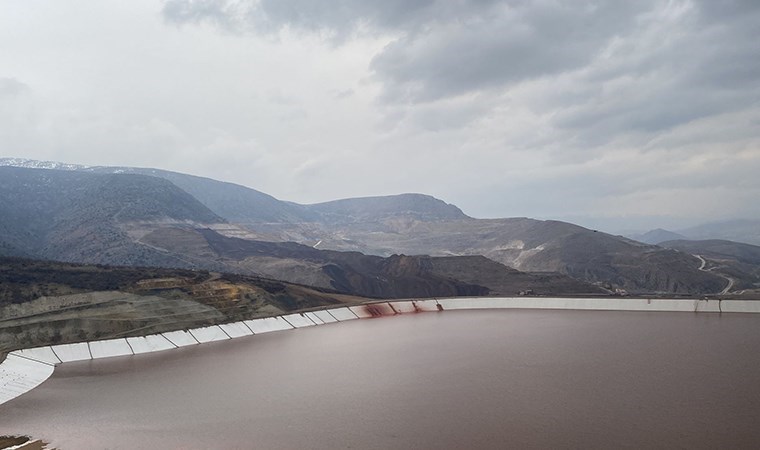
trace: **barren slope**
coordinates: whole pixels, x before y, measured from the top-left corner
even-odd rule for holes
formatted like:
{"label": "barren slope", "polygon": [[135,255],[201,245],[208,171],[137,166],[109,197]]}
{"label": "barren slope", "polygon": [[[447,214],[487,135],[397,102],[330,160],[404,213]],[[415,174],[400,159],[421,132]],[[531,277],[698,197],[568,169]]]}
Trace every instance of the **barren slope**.
{"label": "barren slope", "polygon": [[182,270],[90,266],[11,258],[0,258],[0,353],[22,347],[147,334],[233,321],[332,304],[361,302],[366,299],[277,281],[245,276]]}

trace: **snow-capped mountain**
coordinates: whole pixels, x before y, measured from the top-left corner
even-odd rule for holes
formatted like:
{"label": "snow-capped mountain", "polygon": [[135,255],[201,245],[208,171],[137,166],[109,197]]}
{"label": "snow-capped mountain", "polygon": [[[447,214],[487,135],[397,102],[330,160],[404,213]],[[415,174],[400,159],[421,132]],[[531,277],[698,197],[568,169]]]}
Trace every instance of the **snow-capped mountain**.
{"label": "snow-capped mountain", "polygon": [[65,170],[79,170],[88,169],[90,166],[49,161],[43,161],[21,158],[0,158],[0,166],[6,166],[30,168],[42,169]]}

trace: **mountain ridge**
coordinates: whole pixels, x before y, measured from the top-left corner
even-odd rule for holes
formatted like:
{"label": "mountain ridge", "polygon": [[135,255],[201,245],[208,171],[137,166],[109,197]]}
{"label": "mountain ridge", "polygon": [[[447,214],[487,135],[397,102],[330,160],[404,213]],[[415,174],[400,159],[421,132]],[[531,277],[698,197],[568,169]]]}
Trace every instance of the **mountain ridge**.
{"label": "mountain ridge", "polygon": [[627,236],[631,239],[648,244],[657,245],[662,242],[669,241],[686,239],[686,237],[681,234],[660,228],[657,228],[642,234],[635,234]]}
{"label": "mountain ridge", "polygon": [[[175,251],[168,250],[156,233],[161,224],[132,225],[119,231],[132,237],[132,243],[141,245],[154,256],[198,264],[216,270],[219,264],[240,264],[231,260],[219,261],[207,244],[193,236],[192,228],[213,228],[226,237],[281,242],[291,241],[323,250],[354,251],[386,257],[394,255],[469,256],[481,255],[518,270],[532,272],[555,272],[611,289],[620,288],[635,292],[707,293],[720,291],[725,282],[719,275],[700,271],[691,255],[638,242],[559,221],[541,221],[527,218],[477,219],[467,216],[458,208],[434,197],[418,194],[338,200],[310,205],[301,205],[283,201],[246,187],[216,180],[154,169],[88,167],[66,166],[71,173],[141,175],[165,180],[197,201],[217,217],[216,224],[186,227],[186,234],[175,231],[165,233],[165,239],[189,239],[189,247],[174,245]],[[298,264],[288,263],[281,269],[293,276],[315,276],[309,262],[300,259]],[[257,259],[269,271],[281,263],[274,260]],[[190,258],[181,252],[191,248],[206,249]],[[192,192],[200,193],[201,199],[192,196]],[[175,224],[176,231],[183,227]]]}

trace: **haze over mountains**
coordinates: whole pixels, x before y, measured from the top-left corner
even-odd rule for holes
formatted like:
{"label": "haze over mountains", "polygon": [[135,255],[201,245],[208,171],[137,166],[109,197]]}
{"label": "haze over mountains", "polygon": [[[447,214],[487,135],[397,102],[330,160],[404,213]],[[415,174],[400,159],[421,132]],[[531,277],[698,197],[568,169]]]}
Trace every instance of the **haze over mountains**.
{"label": "haze over mountains", "polygon": [[707,223],[692,227],[675,231],[675,232],[662,229],[658,229],[652,230],[646,233],[629,235],[630,238],[655,245],[667,241],[684,239],[693,240],[727,240],[754,245],[760,245],[760,220],[740,219]]}
{"label": "haze over mountains", "polygon": [[[700,270],[700,260],[685,251],[655,246],[557,221],[543,221],[525,218],[477,219],[466,216],[458,207],[426,195],[416,194],[339,200],[311,205],[290,203],[239,185],[162,170],[115,167],[90,167],[5,159],[0,165],[21,167],[0,167],[0,253],[76,262],[197,268],[255,274],[370,296],[409,296],[514,294],[521,290],[549,293],[603,292],[620,288],[635,292],[716,293],[725,289],[728,279],[715,271]],[[733,275],[739,285],[752,288],[756,275],[747,271]]]}
{"label": "haze over mountains", "polygon": [[634,240],[645,243],[655,245],[660,244],[661,242],[677,240],[686,239],[684,235],[659,228],[640,234],[636,234],[628,235],[628,237]]}

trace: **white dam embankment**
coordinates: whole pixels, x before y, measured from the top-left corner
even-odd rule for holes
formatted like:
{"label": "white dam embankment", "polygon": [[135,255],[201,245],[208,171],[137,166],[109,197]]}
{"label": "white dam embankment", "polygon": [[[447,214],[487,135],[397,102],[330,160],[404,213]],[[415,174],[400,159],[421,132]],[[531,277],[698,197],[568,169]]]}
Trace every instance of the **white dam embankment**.
{"label": "white dam embankment", "polygon": [[760,301],[671,299],[607,298],[573,298],[525,297],[503,298],[479,297],[414,300],[382,301],[356,306],[341,307],[263,318],[185,330],[174,331],[145,336],[66,344],[18,350],[10,353],[0,367],[0,405],[31,390],[49,378],[57,365],[70,362],[141,354],[277,331],[315,326],[352,320],[399,314],[474,309],[533,309],[676,312],[707,313],[760,313]]}

